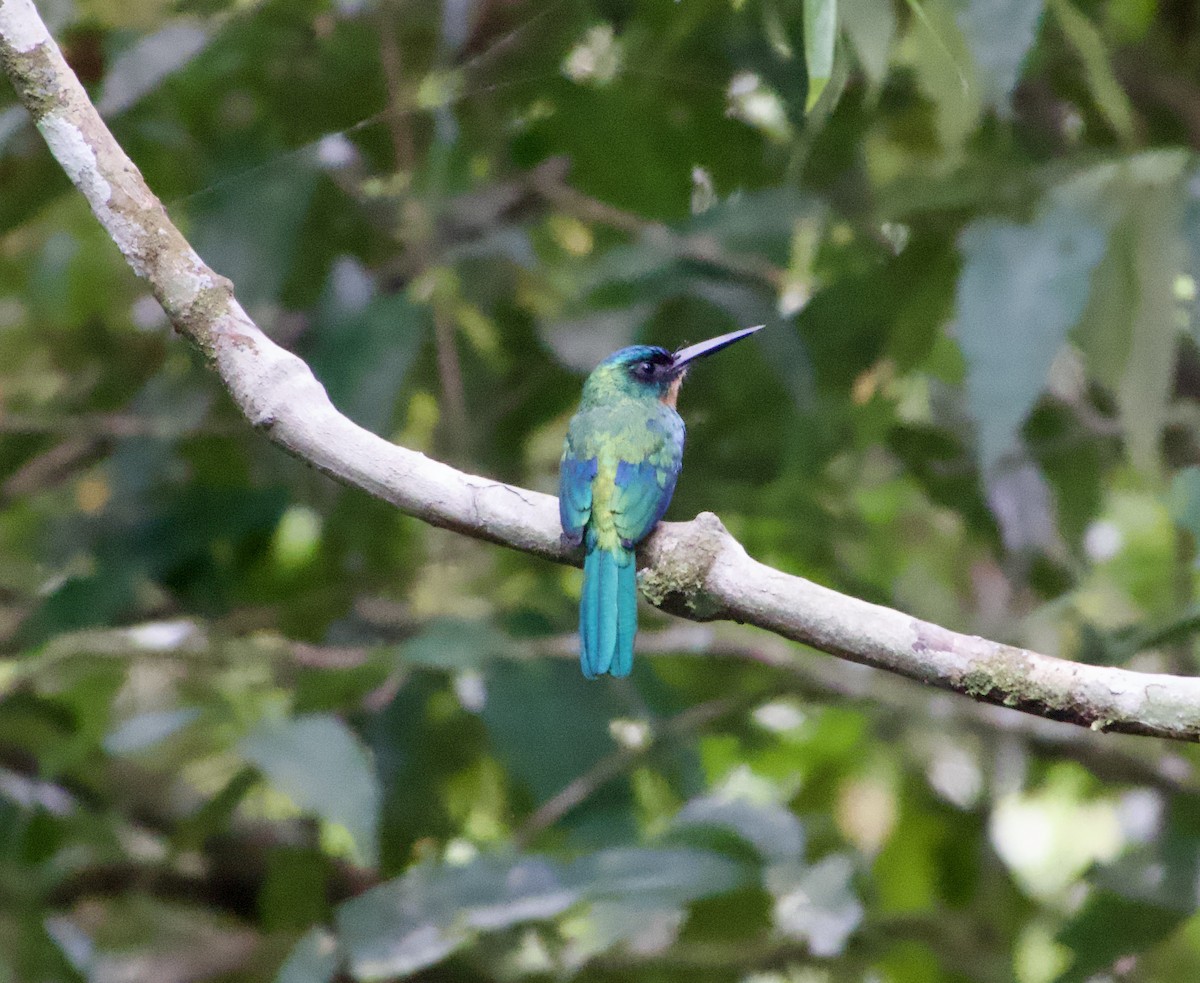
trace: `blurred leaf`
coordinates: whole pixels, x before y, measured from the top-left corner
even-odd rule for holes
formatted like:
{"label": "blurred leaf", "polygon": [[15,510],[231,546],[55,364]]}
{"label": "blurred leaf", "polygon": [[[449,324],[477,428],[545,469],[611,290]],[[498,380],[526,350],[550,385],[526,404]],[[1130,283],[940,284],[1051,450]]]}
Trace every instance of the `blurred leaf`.
{"label": "blurred leaf", "polygon": [[1172,480],[1170,491],[1171,515],[1177,525],[1191,533],[1195,541],[1200,545],[1200,466],[1193,465],[1177,471]]}
{"label": "blurred leaf", "polygon": [[1021,426],[1043,388],[1050,365],[1087,301],[1090,275],[1105,253],[1106,229],[1075,207],[1058,203],[1045,211],[1030,225],[1023,226],[988,218],[970,224],[959,240],[965,261],[957,292],[957,325],[959,342],[968,365],[967,401],[977,424],[979,455],[986,468],[1011,451]]}
{"label": "blurred leaf", "polygon": [[340,719],[326,715],[313,715],[280,722],[270,721],[262,724],[241,741],[239,748],[241,754],[263,772],[272,785],[302,809],[313,812],[324,821],[341,825],[349,831],[359,852],[367,863],[374,863],[378,852],[377,832],[379,791],[374,771],[365,751],[357,739]]}
{"label": "blurred leaf", "polygon": [[414,303],[404,292],[377,295],[370,275],[351,259],[344,258],[335,263],[319,305],[309,357],[310,364],[338,409],[364,428],[386,435],[394,415],[398,395],[429,331],[430,315],[427,307]]}
{"label": "blurred leaf", "polygon": [[1118,454],[1114,441],[1100,443],[1070,408],[1059,403],[1042,403],[1034,412],[1026,428],[1027,448],[1050,485],[1052,502],[1056,508],[1056,522],[1067,544],[1081,543],[1101,509],[1108,469]]}
{"label": "blurred leaf", "polygon": [[1056,524],[1050,488],[1037,467],[1028,461],[1018,465],[997,467],[985,475],[988,502],[999,526],[1005,549],[1011,553],[1050,552],[1061,543]]}
{"label": "blurred leaf", "polygon": [[1096,640],[1099,655],[1105,658],[1095,660],[1109,664],[1122,665],[1139,652],[1185,642],[1200,631],[1200,604],[1194,604],[1167,620],[1135,625],[1117,632],[1112,638]]}
{"label": "blurred leaf", "polygon": [[104,544],[114,564],[145,565],[159,577],[180,577],[179,585],[203,580],[213,571],[205,568],[206,562],[212,562],[234,542],[263,540],[275,529],[284,510],[286,496],[280,489],[257,489],[192,482],[170,497],[161,513],[141,516],[133,531],[115,530]]}
{"label": "blurred leaf", "polygon": [[0,111],[0,155],[2,155],[6,144],[11,137],[29,123],[29,117],[27,111],[21,106],[11,106]]}
{"label": "blurred leaf", "polygon": [[33,615],[21,625],[21,637],[25,645],[37,645],[55,634],[115,622],[127,612],[135,597],[135,571],[130,564],[116,563],[100,574],[68,578],[54,589]]}
{"label": "blurred leaf", "polygon": [[592,853],[564,866],[536,856],[506,860],[496,857],[479,857],[460,867],[423,865],[342,905],[337,916],[339,935],[355,979],[370,980],[408,974],[441,961],[482,932],[497,931],[527,922],[551,919],[583,900],[609,901],[659,909],[730,890],[746,882],[745,869],[727,858],[700,850],[629,848]]}
{"label": "blurred leaf", "polygon": [[1092,897],[1082,911],[1059,935],[1059,939],[1076,957],[1068,970],[1056,978],[1056,983],[1086,983],[1097,978],[1098,973],[1110,969],[1123,957],[1134,955],[1163,940],[1176,931],[1187,915],[1140,901],[1133,901],[1105,892]]}
{"label": "blurred leaf", "polygon": [[1115,76],[1100,31],[1068,0],[1050,0],[1050,4],[1064,35],[1077,52],[1083,64],[1086,78],[1096,104],[1123,143],[1132,144],[1135,139],[1133,111],[1128,98]]}
{"label": "blurred leaf", "polygon": [[1157,493],[1109,489],[1103,519],[1115,530],[1118,549],[1102,560],[1104,568],[1126,597],[1144,612],[1162,618],[1176,613],[1175,566],[1177,554],[1177,530],[1162,496]]}
{"label": "blurred leaf", "polygon": [[1174,380],[1174,368],[1181,326],[1174,297],[1175,281],[1182,264],[1180,233],[1182,203],[1179,179],[1144,187],[1134,201],[1132,214],[1136,224],[1137,246],[1134,269],[1138,287],[1138,301],[1134,310],[1129,355],[1117,394],[1129,455],[1134,465],[1153,474],[1159,467],[1162,430]]}
{"label": "blurred leaf", "polygon": [[1195,889],[1200,853],[1194,838],[1174,835],[1161,846],[1138,850],[1093,873],[1095,888],[1085,905],[1061,930],[1058,937],[1074,954],[1075,960],[1056,983],[1083,983],[1112,966],[1123,956],[1137,955],[1168,936],[1195,912],[1197,904]]}
{"label": "blurred leaf", "polygon": [[[492,664],[487,677],[488,698],[482,714],[494,752],[517,780],[527,785],[537,804],[545,801],[619,748],[609,730],[609,721],[622,715],[622,708],[610,687],[593,685],[581,675],[576,665],[542,659],[537,662]],[[587,837],[607,842],[624,840],[633,832],[629,807],[632,795],[626,777],[610,782],[567,818],[566,824]]]}
{"label": "blurred leaf", "polygon": [[69,918],[60,916],[47,918],[44,927],[45,931],[74,969],[83,974],[90,980],[96,957],[94,940],[83,930]]}
{"label": "blurred leaf", "polygon": [[420,633],[400,646],[399,653],[403,664],[438,669],[459,670],[480,667],[495,658],[503,656],[511,647],[511,642],[488,622],[446,618],[433,621]]}
{"label": "blurred leaf", "polygon": [[299,233],[315,189],[318,172],[310,154],[295,154],[267,169],[254,172],[236,181],[220,185],[201,199],[195,207],[195,225],[189,238],[197,251],[213,268],[236,283],[239,301],[253,314],[258,305],[277,301],[290,272],[300,241]]}
{"label": "blurred leaf", "polygon": [[832,76],[838,21],[837,0],[804,0],[804,26],[805,60],[808,82],[805,111],[810,112],[816,104]]}
{"label": "blurred leaf", "polygon": [[676,816],[674,827],[685,830],[701,827],[724,827],[754,848],[764,864],[764,883],[775,899],[775,922],[784,933],[807,942],[813,955],[825,958],[840,953],[847,939],[863,918],[863,907],[850,885],[853,867],[845,856],[828,857],[811,867],[804,863],[804,832],[799,820],[786,808],[776,805],[757,804],[744,800],[721,800],[710,796],[691,800]]}
{"label": "blurred leaf", "polygon": [[[678,232],[686,236],[700,235],[715,238],[720,246],[732,255],[762,256],[781,266],[789,261],[793,238],[799,227],[818,228],[827,217],[828,207],[824,201],[809,194],[800,193],[791,187],[743,190],[715,203],[712,207],[680,224]],[[703,240],[695,245],[704,246]]]}
{"label": "blurred leaf", "polygon": [[668,950],[675,941],[688,913],[679,908],[655,906],[631,897],[616,901],[597,900],[588,907],[586,919],[577,919],[563,929],[570,941],[572,961],[584,961],[619,947],[648,956]]}
{"label": "blurred leaf", "polygon": [[[761,138],[757,131],[726,115],[728,83],[736,68],[727,46],[740,40],[723,32],[729,22],[708,4],[687,8],[681,4],[662,8],[640,7],[622,36],[625,64],[633,66],[605,86],[577,85],[564,78],[538,87],[548,113],[530,122],[513,143],[515,158],[522,166],[564,153],[572,159],[571,184],[590,196],[653,220],[674,220],[689,214],[692,166],[701,163],[712,176],[716,189],[762,185]],[[571,31],[572,42],[588,27],[589,13],[581,8],[574,12],[582,24],[572,31],[572,17],[555,17],[560,30]],[[614,148],[639,177],[630,181],[624,167],[613,167]],[[804,77],[792,69],[791,74],[800,83]],[[590,123],[583,128],[576,123],[585,117]],[[649,74],[638,66],[655,65]]]}
{"label": "blurred leaf", "polygon": [[1136,259],[1138,238],[1136,217],[1130,214],[1116,223],[1111,230],[1108,249],[1103,259],[1094,272],[1092,292],[1081,318],[1072,335],[1086,357],[1087,366],[1092,375],[1113,393],[1117,391],[1129,357],[1133,321],[1139,295]]}
{"label": "blurred leaf", "polygon": [[400,878],[374,888],[341,906],[337,913],[338,933],[354,978],[364,981],[409,974],[437,963],[466,943],[476,932],[494,931],[525,922],[553,918],[580,900],[579,888],[565,884],[561,871],[552,863],[535,857],[509,861],[482,856],[461,867],[424,865],[414,868]]}
{"label": "blurred leaf", "polygon": [[271,932],[290,929],[298,929],[327,920],[330,914],[327,899],[329,891],[326,857],[316,848],[280,846],[271,850],[267,863],[266,875],[258,895],[257,904],[264,929]]}
{"label": "blurred leaf", "polygon": [[973,56],[976,70],[976,83],[981,90],[984,102],[1003,115],[1008,115],[1011,95],[1019,79],[1026,57],[1036,40],[1045,0],[968,0],[957,20]]}
{"label": "blurred leaf", "polygon": [[687,803],[674,818],[675,828],[704,827],[722,827],[730,830],[755,849],[764,862],[775,863],[802,860],[804,849],[804,831],[798,819],[783,806],[756,804],[743,799],[725,800],[709,796],[702,796]]}
{"label": "blurred leaf", "polygon": [[601,851],[583,856],[568,866],[566,878],[586,897],[619,900],[634,898],[657,907],[684,904],[697,899],[730,891],[742,886],[750,879],[746,867],[726,857],[709,851],[685,848],[620,848]]}
{"label": "blurred leaf", "polygon": [[906,0],[915,15],[909,29],[909,55],[921,90],[936,108],[938,137],[944,146],[951,148],[959,146],[976,127],[983,108],[983,87],[973,83],[974,66],[972,53],[956,19],[953,6],[945,0]]}
{"label": "blurred leaf", "polygon": [[253,767],[246,766],[237,771],[219,791],[205,802],[200,808],[183,819],[176,832],[176,842],[183,848],[199,846],[227,827],[248,792],[260,782],[259,775]]}
{"label": "blurred leaf", "polygon": [[338,955],[336,941],[332,934],[322,928],[314,927],[304,934],[293,949],[275,977],[275,983],[331,983],[337,971]]}
{"label": "blurred leaf", "polygon": [[577,318],[559,320],[545,330],[544,337],[562,364],[582,372],[589,372],[607,355],[634,342],[639,329],[653,312],[654,305],[649,302],[621,307],[605,308]]}
{"label": "blurred leaf", "polygon": [[159,85],[162,81],[204,50],[211,36],[210,30],[199,20],[178,19],[137,40],[114,59],[105,74],[103,82],[95,101],[96,107],[103,117],[121,113]]}
{"label": "blurred leaf", "polygon": [[872,0],[840,0],[838,9],[843,27],[867,76],[873,85],[878,86],[884,81],[888,72],[890,50],[896,34],[897,22],[895,11],[892,4],[880,4]]}
{"label": "blurred leaf", "polygon": [[1191,278],[1193,295],[1191,299],[1191,332],[1194,339],[1200,329],[1200,169],[1191,169],[1185,176],[1185,183],[1182,228],[1182,233],[1187,252],[1185,268]]}
{"label": "blurred leaf", "polygon": [[104,748],[108,753],[116,755],[136,753],[147,749],[176,733],[194,721],[201,712],[196,708],[177,708],[179,709],[142,713],[126,720],[104,738]]}
{"label": "blurred leaf", "polygon": [[787,872],[777,869],[768,876],[768,886],[777,897],[775,915],[777,926],[786,935],[806,941],[813,956],[827,958],[840,954],[849,937],[862,921],[864,911],[863,906],[852,890],[853,865],[847,856],[835,855],[825,858],[814,866]]}

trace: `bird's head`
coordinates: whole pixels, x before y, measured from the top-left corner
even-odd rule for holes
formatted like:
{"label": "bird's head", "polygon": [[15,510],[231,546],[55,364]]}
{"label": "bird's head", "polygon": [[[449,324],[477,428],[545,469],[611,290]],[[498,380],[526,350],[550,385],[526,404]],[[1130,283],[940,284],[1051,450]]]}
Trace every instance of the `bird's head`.
{"label": "bird's head", "polygon": [[728,333],[682,349],[674,353],[657,346],[635,345],[618,350],[603,361],[590,375],[584,389],[584,402],[591,400],[601,401],[621,396],[657,399],[674,406],[684,377],[691,363],[698,359],[714,353],[760,330],[761,325]]}

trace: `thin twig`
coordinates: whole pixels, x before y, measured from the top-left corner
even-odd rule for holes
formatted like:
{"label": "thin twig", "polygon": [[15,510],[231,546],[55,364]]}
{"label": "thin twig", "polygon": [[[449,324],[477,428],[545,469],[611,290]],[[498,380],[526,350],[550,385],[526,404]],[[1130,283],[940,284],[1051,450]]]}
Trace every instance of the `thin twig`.
{"label": "thin twig", "polygon": [[30,496],[58,485],[103,456],[105,443],[99,438],[88,436],[72,436],[58,443],[46,451],[36,455],[27,461],[0,485],[0,504]]}
{"label": "thin twig", "polygon": [[403,58],[397,38],[398,26],[392,2],[385,0],[379,7],[380,58],[388,93],[388,106],[386,116],[393,149],[395,170],[411,174],[416,158],[413,139],[409,124],[411,113],[405,97]]}
{"label": "thin twig", "polygon": [[730,253],[711,235],[681,235],[662,223],[648,221],[634,214],[593,198],[575,189],[565,182],[565,168],[543,166],[530,173],[530,181],[534,188],[551,205],[582,220],[602,225],[637,236],[675,256],[718,268],[740,277],[761,283],[775,290],[781,289],[785,279],[784,271],[766,259],[754,255]]}
{"label": "thin twig", "polygon": [[445,414],[442,431],[447,437],[452,456],[460,460],[468,447],[469,420],[453,320],[440,300],[435,298],[432,303],[435,345],[440,388],[443,397]]}
{"label": "thin twig", "polygon": [[517,850],[524,850],[542,833],[549,829],[602,788],[625,772],[650,752],[666,743],[694,733],[710,723],[753,704],[753,699],[746,697],[735,698],[729,697],[716,699],[693,706],[673,717],[651,732],[647,741],[637,747],[625,746],[603,758],[534,810],[514,832],[513,842]]}

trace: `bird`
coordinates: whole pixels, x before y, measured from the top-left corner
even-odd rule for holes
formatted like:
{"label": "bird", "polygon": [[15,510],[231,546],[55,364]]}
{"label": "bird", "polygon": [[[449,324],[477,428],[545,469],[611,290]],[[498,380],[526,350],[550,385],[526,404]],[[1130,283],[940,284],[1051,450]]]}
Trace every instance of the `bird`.
{"label": "bird", "polygon": [[670,503],[682,465],[685,426],[675,407],[689,365],[759,331],[761,325],[728,333],[675,351],[651,345],[634,345],[620,349],[602,361],[585,380],[578,410],[569,423],[560,464],[559,501],[563,543],[569,547],[585,546],[584,574],[580,605],[580,661],[584,676],[590,679],[605,674],[623,678],[631,672],[637,621],[637,594],[635,548],[655,527]]}

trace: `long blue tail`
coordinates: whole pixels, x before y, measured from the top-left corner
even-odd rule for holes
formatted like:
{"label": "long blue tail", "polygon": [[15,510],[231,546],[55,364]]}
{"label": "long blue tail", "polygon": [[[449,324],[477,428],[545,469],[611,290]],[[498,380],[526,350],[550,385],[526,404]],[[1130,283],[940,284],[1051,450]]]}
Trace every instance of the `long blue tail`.
{"label": "long blue tail", "polygon": [[637,629],[637,600],[636,567],[633,552],[622,549],[611,551],[595,546],[587,554],[584,566],[584,577],[580,609],[581,665],[584,675],[589,679],[605,673],[620,677],[628,676],[632,667],[634,640]]}

